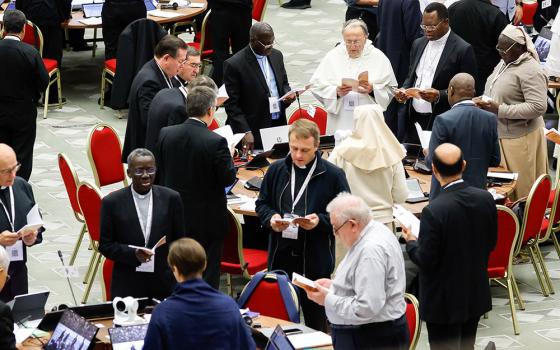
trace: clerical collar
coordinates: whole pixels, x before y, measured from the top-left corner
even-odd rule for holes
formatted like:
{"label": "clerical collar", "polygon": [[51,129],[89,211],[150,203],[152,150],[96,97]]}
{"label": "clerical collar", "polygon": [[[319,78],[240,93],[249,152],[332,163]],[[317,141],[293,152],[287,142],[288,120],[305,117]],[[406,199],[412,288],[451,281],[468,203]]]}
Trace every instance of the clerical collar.
{"label": "clerical collar", "polygon": [[292,159],[292,164],[294,165],[296,169],[300,169],[303,170],[307,169],[309,164],[312,164],[315,160],[317,156],[316,156],[306,165],[301,166],[297,165]]}
{"label": "clerical collar", "polygon": [[134,196],[140,199],[144,199],[151,195],[152,189],[150,189],[150,191],[145,194],[141,194],[134,190],[133,186],[131,184],[131,189]]}
{"label": "clerical collar", "polygon": [[21,40],[18,36],[9,34],[5,36],[4,39],[14,40],[17,41],[21,41]]}
{"label": "clerical collar", "polygon": [[454,185],[464,182],[464,180],[463,179],[460,179],[453,181],[449,183],[442,187],[442,189],[446,189]]}
{"label": "clerical collar", "polygon": [[0,190],[4,190],[8,188],[8,186],[0,186]]}

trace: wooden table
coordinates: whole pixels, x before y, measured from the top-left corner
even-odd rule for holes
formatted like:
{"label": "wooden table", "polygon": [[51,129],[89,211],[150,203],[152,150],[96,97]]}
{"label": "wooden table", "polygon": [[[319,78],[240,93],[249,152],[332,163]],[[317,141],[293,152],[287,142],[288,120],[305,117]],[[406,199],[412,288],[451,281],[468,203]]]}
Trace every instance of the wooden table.
{"label": "wooden table", "polygon": [[[275,328],[277,324],[278,325],[284,326],[288,326],[292,325],[297,326],[298,324],[288,321],[267,316],[263,316],[261,315],[254,319],[254,322],[259,323],[260,323],[263,328]],[[331,346],[326,346],[324,347],[319,347],[315,349],[333,349],[333,347]]]}

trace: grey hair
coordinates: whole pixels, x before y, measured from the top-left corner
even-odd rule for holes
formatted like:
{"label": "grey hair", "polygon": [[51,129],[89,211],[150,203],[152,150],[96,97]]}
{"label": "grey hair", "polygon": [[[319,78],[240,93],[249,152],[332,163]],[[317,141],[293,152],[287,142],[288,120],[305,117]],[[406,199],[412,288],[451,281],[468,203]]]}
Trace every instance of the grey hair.
{"label": "grey hair", "polygon": [[8,268],[10,263],[10,260],[8,254],[3,246],[0,246],[0,268],[4,269],[4,271],[8,272]]}
{"label": "grey hair", "polygon": [[328,213],[335,215],[340,222],[344,222],[351,219],[355,220],[362,225],[366,225],[371,219],[371,214],[370,209],[362,198],[351,194],[347,192],[341,192],[328,204],[326,209]]}
{"label": "grey hair", "polygon": [[200,86],[190,89],[188,92],[186,106],[187,104],[187,117],[195,117],[199,118],[204,116],[209,109],[216,106],[217,93],[215,90],[205,86]]}
{"label": "grey hair", "polygon": [[191,46],[187,46],[186,53],[186,58],[193,57],[201,56],[201,54],[198,50]]}
{"label": "grey hair", "polygon": [[188,83],[187,88],[189,91],[194,88],[196,87],[203,86],[210,88],[217,92],[218,88],[213,79],[207,76],[203,75],[198,76]]}
{"label": "grey hair", "polygon": [[360,27],[363,31],[366,37],[370,36],[369,35],[369,32],[366,24],[363,20],[359,19],[350,19],[343,24],[342,33],[343,34],[344,34],[345,30],[350,27]]}
{"label": "grey hair", "polygon": [[128,155],[127,160],[127,164],[131,165],[130,164],[134,158],[139,157],[150,157],[155,160],[155,157],[153,153],[149,150],[145,148],[136,148]]}

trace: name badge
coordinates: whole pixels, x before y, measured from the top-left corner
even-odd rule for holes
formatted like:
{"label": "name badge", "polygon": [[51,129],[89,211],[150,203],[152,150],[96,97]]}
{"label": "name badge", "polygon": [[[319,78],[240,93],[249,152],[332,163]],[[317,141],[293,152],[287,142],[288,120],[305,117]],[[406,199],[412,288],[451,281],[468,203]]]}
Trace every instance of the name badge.
{"label": "name badge", "polygon": [[311,105],[309,105],[307,109],[307,112],[311,118],[314,118],[315,116],[316,110],[315,106]]}
{"label": "name badge", "polygon": [[551,6],[552,4],[552,0],[543,0],[542,3],[542,9],[545,9]]}
{"label": "name badge", "polygon": [[353,111],[356,106],[357,108],[358,104],[358,94],[351,92],[350,93],[343,97],[343,106],[344,110]]}
{"label": "name badge", "polygon": [[23,261],[23,243],[21,240],[17,240],[15,244],[11,246],[7,246],[6,249],[7,252],[11,262],[18,261]]}
{"label": "name badge", "polygon": [[153,255],[150,261],[142,264],[136,268],[136,272],[142,272],[153,273],[155,268],[155,255]]}
{"label": "name badge", "polygon": [[275,97],[269,97],[269,105],[270,113],[276,113],[280,112],[280,101]]}
{"label": "name badge", "polygon": [[290,224],[286,230],[282,231],[282,238],[298,240],[298,228],[296,225],[292,224]]}

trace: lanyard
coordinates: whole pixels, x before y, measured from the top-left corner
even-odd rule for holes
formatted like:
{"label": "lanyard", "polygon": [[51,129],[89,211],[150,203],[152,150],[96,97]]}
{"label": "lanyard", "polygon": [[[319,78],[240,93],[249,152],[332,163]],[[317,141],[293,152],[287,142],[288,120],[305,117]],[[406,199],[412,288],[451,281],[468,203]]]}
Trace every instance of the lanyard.
{"label": "lanyard", "polygon": [[187,90],[185,86],[181,86],[178,88],[180,92],[181,92],[185,99],[186,101],[187,97],[187,93],[188,94]]}
{"label": "lanyard", "polygon": [[15,232],[15,224],[14,226],[15,220],[15,212],[14,199],[13,190],[11,186],[9,188],[10,200],[10,204],[11,218],[6,207],[4,203],[0,199],[0,203],[1,203],[7,218],[10,224],[12,232]]}
{"label": "lanyard", "polygon": [[156,61],[156,65],[157,65],[168,87],[169,88],[173,88],[173,86],[170,80],[166,75],[162,69]]}
{"label": "lanyard", "polygon": [[149,238],[151,233],[152,221],[153,199],[153,192],[150,190],[149,199],[148,214],[146,222],[146,226],[143,226],[144,219],[143,215],[139,209],[139,207],[136,198],[133,193],[132,195],[140,225],[143,234],[145,239],[145,246],[148,247]]}
{"label": "lanyard", "polygon": [[[490,94],[492,95],[493,86],[498,79],[507,69],[513,62],[511,62],[504,66],[503,65],[504,62],[503,61],[501,62],[502,66],[498,71],[496,75],[492,80],[489,87]],[[503,66],[503,70],[502,68]]]}
{"label": "lanyard", "polygon": [[294,213],[295,207],[301,198],[306,188],[307,187],[312,176],[317,164],[317,157],[316,157],[314,162],[296,197],[294,199],[295,189],[295,171],[294,166],[292,163],[291,184],[291,193],[293,201],[292,206],[292,214]]}

